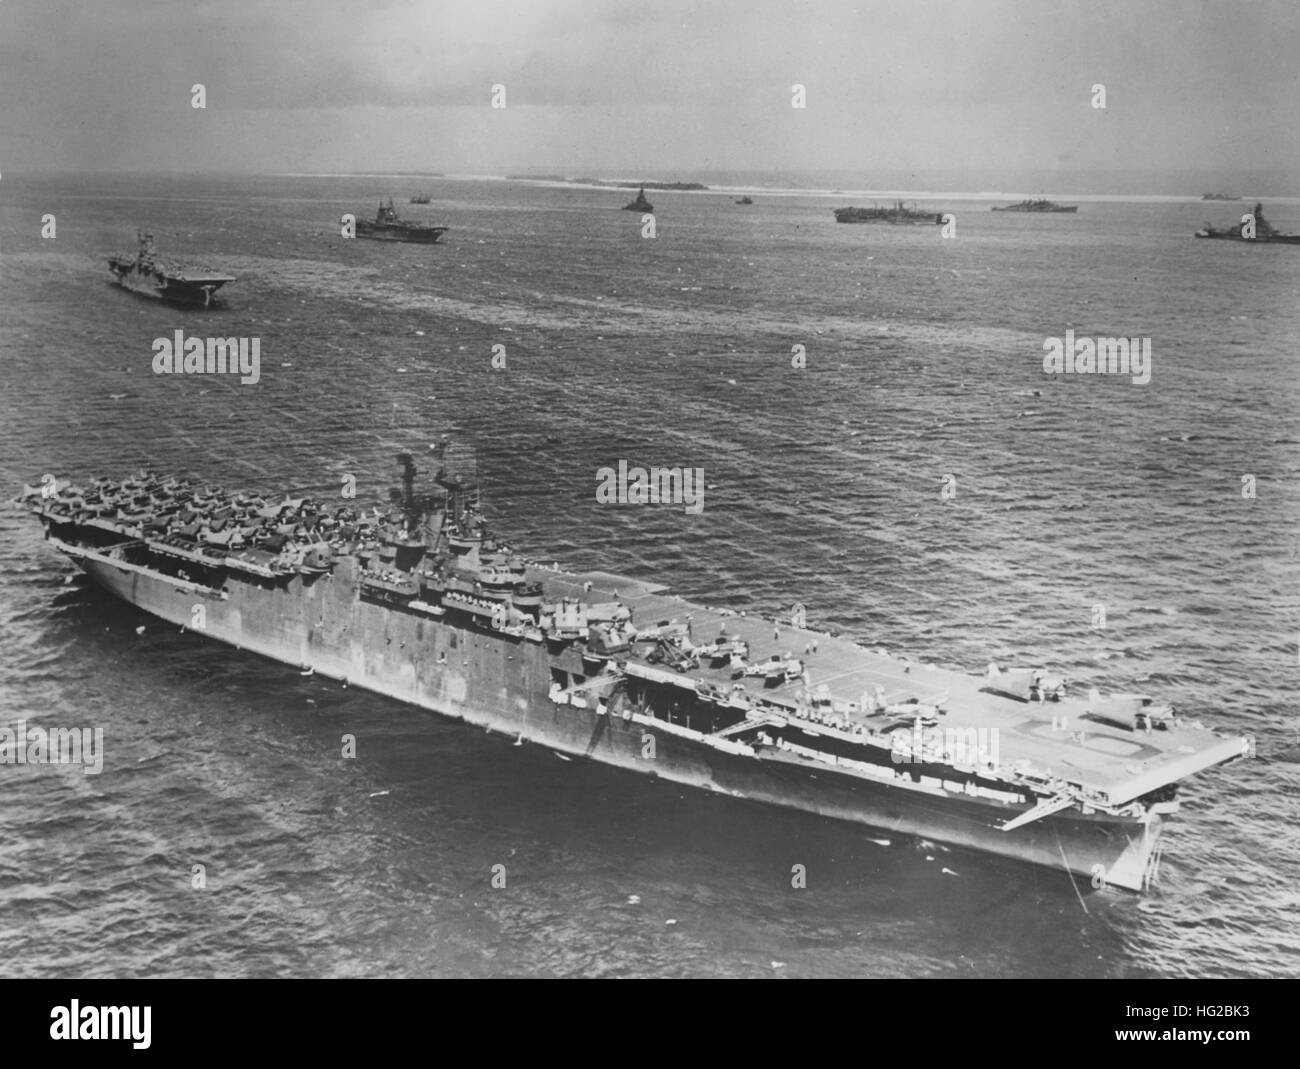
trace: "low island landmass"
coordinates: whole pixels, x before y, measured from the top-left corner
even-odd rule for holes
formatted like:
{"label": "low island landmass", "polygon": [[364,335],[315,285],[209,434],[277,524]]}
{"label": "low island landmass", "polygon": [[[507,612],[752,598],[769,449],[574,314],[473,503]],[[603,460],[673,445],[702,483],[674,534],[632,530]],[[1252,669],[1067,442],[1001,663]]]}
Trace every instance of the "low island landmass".
{"label": "low island landmass", "polygon": [[554,175],[506,175],[507,180],[528,181],[547,181],[586,186],[592,186],[605,188],[642,189],[661,191],[706,191],[710,188],[702,183],[686,182],[623,181],[605,180],[586,177],[571,178]]}

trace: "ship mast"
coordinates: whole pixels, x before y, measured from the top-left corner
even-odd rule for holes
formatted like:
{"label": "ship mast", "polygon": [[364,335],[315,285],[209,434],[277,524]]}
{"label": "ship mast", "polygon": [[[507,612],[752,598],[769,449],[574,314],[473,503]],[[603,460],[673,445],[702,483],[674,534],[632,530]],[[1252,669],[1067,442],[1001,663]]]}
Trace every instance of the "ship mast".
{"label": "ship mast", "polygon": [[398,454],[397,460],[402,467],[403,495],[403,510],[407,516],[408,522],[414,518],[415,507],[414,494],[414,478],[416,473],[412,455],[408,451]]}
{"label": "ship mast", "polygon": [[[442,515],[437,508],[437,501],[433,497],[415,494],[415,481],[417,473],[412,454],[404,452],[397,455],[397,459],[402,469],[402,492],[401,505],[407,531],[410,538],[420,538],[432,550],[436,552],[441,537]],[[437,516],[434,523],[427,522],[431,516]]]}

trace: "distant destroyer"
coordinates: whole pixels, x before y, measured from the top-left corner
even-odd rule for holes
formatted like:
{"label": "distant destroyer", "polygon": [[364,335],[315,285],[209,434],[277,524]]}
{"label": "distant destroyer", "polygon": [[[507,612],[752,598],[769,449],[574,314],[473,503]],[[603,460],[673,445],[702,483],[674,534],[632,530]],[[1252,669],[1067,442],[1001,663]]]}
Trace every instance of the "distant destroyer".
{"label": "distant destroyer", "polygon": [[805,628],[797,610],[789,624],[688,603],[660,585],[595,570],[573,574],[527,561],[488,530],[475,486],[440,467],[434,493],[417,493],[414,461],[401,455],[402,487],[381,509],[284,494],[234,493],[149,473],[76,485],[50,475],[18,499],[41,521],[50,544],[78,564],[97,585],[165,621],[325,677],[335,678],[547,748],[688,785],[1068,871],[1091,882],[1141,891],[1156,875],[1162,819],[1176,810],[1179,780],[1247,753],[1247,741],[1217,734],[1143,695],[1066,697],[1066,682],[1035,666],[990,670],[986,678],[924,666]]}
{"label": "distant destroyer", "polygon": [[991,210],[995,212],[1059,213],[1078,213],[1078,205],[1070,206],[1057,204],[1044,198],[1026,200],[1009,206],[994,206]]}
{"label": "distant destroyer", "polygon": [[654,213],[653,205],[646,199],[644,186],[639,189],[637,197],[631,202],[624,206],[622,210],[646,213]]}

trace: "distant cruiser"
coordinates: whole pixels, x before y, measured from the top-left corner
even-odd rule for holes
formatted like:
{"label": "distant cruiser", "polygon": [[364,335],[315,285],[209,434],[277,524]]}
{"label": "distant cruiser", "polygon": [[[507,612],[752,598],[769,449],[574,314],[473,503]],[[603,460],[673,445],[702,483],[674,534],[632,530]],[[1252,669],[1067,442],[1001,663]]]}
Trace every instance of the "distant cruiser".
{"label": "distant cruiser", "polygon": [[1044,213],[1077,213],[1079,207],[1056,204],[1044,198],[1026,200],[1010,206],[995,206],[990,210],[994,211]]}
{"label": "distant cruiser", "polygon": [[1204,230],[1194,233],[1196,238],[1232,240],[1264,244],[1300,244],[1300,235],[1286,234],[1277,230],[1264,217],[1261,203],[1256,203],[1253,209],[1254,233],[1250,234],[1248,223],[1244,221],[1225,228],[1214,228],[1207,223]]}

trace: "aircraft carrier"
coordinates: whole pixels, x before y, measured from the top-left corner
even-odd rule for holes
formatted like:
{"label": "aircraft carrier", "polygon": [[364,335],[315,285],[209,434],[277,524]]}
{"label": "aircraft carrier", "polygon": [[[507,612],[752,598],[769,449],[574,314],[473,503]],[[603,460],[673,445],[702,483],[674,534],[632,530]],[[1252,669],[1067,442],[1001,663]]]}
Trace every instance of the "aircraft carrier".
{"label": "aircraft carrier", "polygon": [[[359,218],[355,219],[355,234],[357,238],[427,244],[439,243],[443,235],[450,227],[401,221],[390,197],[387,204],[380,203],[374,221]],[[426,203],[413,198],[412,203]]]}
{"label": "aircraft carrier", "polygon": [[135,293],[176,304],[199,304],[206,307],[214,302],[216,292],[228,283],[236,281],[233,276],[203,268],[193,268],[169,263],[157,256],[152,233],[137,232],[138,247],[135,255],[119,254],[108,257],[108,265],[116,283]]}
{"label": "aircraft carrier", "polygon": [[264,656],[551,749],[687,785],[1066,871],[1093,885],[1144,891],[1157,876],[1163,820],[1176,810],[1179,780],[1248,753],[1251,740],[1214,733],[1143,694],[1074,696],[1045,666],[994,666],[982,677],[917,663],[808,628],[800,606],[778,621],[691,604],[661,585],[596,570],[574,573],[528,560],[490,534],[474,484],[448,476],[440,448],[435,491],[419,493],[413,457],[400,455],[402,484],[385,507],[365,509],[350,501],[224,491],[143,472],[121,481],[99,478],[78,487],[50,473],[15,499],[40,519],[48,540],[105,590],[171,623]]}
{"label": "aircraft carrier", "polygon": [[924,211],[906,207],[902,200],[897,200],[892,207],[881,207],[877,204],[871,208],[848,207],[832,209],[837,222],[854,224],[879,222],[893,224],[942,223],[942,213]]}

